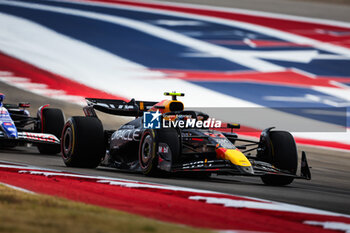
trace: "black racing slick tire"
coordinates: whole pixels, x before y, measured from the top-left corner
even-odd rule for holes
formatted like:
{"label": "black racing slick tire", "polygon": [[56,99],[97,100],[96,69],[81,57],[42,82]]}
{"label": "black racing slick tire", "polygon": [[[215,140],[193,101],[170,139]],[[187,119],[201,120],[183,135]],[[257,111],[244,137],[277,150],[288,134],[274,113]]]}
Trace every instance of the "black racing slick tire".
{"label": "black racing slick tire", "polygon": [[146,129],[143,133],[140,141],[139,150],[139,161],[141,169],[144,174],[148,176],[160,176],[164,175],[164,171],[163,171],[158,168],[159,162],[158,147],[159,143],[164,143],[169,147],[170,151],[169,153],[171,157],[169,159],[170,165],[178,159],[180,152],[180,144],[177,131],[174,129],[160,129],[156,130],[150,129]]}
{"label": "black racing slick tire", "polygon": [[[269,136],[270,140],[269,140],[271,151],[268,157],[268,162],[275,166],[276,168],[287,171],[292,174],[295,175],[297,171],[297,166],[298,158],[296,145],[293,136],[289,132],[283,131],[270,131]],[[292,183],[295,177],[285,176],[269,175],[265,175],[261,177],[264,184],[274,186],[282,186],[287,185]]]}
{"label": "black racing slick tire", "polygon": [[[42,110],[41,123],[40,121],[41,124],[40,129],[41,127],[41,132],[44,133],[52,134],[58,138],[59,140],[61,135],[63,128],[65,122],[64,115],[61,109],[53,108],[45,108]],[[37,147],[40,153],[43,154],[56,154],[60,152],[61,150],[60,145],[42,144],[38,144]]]}
{"label": "black racing slick tire", "polygon": [[62,132],[61,141],[61,145],[62,157],[65,164],[69,167],[96,168],[100,163],[106,152],[103,126],[101,122],[98,118],[90,117],[86,117],[74,116],[69,119],[66,123]]}

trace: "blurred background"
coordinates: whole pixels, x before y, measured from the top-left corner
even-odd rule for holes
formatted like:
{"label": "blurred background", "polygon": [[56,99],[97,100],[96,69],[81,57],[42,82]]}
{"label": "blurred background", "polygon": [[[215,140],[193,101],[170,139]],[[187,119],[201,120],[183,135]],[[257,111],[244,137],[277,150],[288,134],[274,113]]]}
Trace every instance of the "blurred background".
{"label": "blurred background", "polygon": [[[300,153],[304,150],[312,167],[313,181],[296,181],[292,186],[284,188],[264,186],[254,178],[213,176],[210,180],[202,180],[191,177],[161,178],[146,177],[141,174],[120,172],[106,168],[90,169],[66,168],[59,156],[40,155],[34,147],[0,151],[1,160],[58,170],[179,186],[254,197],[295,204],[349,214],[350,177],[349,168],[350,134],[349,130],[350,78],[350,0],[244,0],[211,0],[145,1],[118,0],[0,0],[0,92],[6,94],[6,103],[31,102],[31,115],[35,115],[39,106],[47,104],[63,110],[67,118],[73,115],[82,115],[86,97],[122,99],[127,101],[132,98],[148,101],[162,101],[164,91],[174,91],[186,93],[181,99],[187,108],[195,108],[208,112],[211,116],[226,122],[241,123],[243,129],[237,132],[243,137],[256,139],[263,128],[272,126],[293,131]],[[129,119],[98,113],[106,129],[116,129]]]}
{"label": "blurred background", "polygon": [[[350,103],[350,16],[350,1],[345,0],[329,1],[316,0],[304,1],[293,0],[203,1],[194,0],[182,1],[111,1],[107,0],[85,1],[38,0],[20,1],[0,0],[0,84],[8,102],[27,101],[32,102],[33,110],[45,103],[51,103],[63,109],[67,116],[81,114],[80,106],[85,104],[84,97],[150,100],[161,100],[163,91],[178,91],[186,94],[183,100],[187,108],[255,108],[270,111],[267,116],[256,118],[260,114],[242,111],[237,114],[220,114],[216,111],[210,111],[211,115],[227,122],[237,122],[258,130],[272,124],[280,128],[295,131],[295,136],[306,139],[341,143],[350,146],[349,125],[349,117],[346,112]],[[106,127],[117,127],[127,119],[105,117]],[[299,108],[316,108],[321,111],[312,111],[307,114],[303,111],[290,111]],[[341,114],[342,121],[334,120]],[[289,125],[298,125],[293,130]]]}

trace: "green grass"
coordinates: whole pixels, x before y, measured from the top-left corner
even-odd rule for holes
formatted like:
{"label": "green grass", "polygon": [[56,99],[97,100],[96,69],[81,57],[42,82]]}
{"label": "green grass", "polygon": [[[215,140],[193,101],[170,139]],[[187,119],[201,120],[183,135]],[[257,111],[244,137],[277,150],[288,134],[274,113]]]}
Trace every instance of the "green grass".
{"label": "green grass", "polygon": [[202,233],[209,232],[209,230],[193,228],[181,225],[167,223],[111,209],[95,206],[51,196],[25,193],[0,185],[0,232],[13,233],[91,233],[106,233],[110,232],[117,233],[165,233],[163,232],[172,233],[176,232],[187,233]]}

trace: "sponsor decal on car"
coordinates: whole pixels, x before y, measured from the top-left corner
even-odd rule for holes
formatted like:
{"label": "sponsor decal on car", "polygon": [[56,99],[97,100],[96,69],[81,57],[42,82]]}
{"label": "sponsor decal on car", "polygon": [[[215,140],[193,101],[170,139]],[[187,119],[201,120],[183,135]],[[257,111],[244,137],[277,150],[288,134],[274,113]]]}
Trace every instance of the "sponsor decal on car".
{"label": "sponsor decal on car", "polygon": [[49,142],[53,143],[57,143],[59,142],[58,138],[53,135],[44,134],[40,133],[34,133],[24,132],[20,132],[19,134],[19,138],[30,140],[37,141]]}
{"label": "sponsor decal on car", "polygon": [[15,132],[17,130],[13,127],[9,127],[8,126],[7,131],[10,131]]}
{"label": "sponsor decal on car", "polygon": [[111,140],[120,139],[131,141],[139,141],[140,139],[140,134],[141,130],[137,129],[126,129],[124,130],[119,130],[114,133]]}
{"label": "sponsor decal on car", "polygon": [[163,153],[168,153],[169,149],[170,148],[166,145],[160,145],[158,148],[158,152]]}

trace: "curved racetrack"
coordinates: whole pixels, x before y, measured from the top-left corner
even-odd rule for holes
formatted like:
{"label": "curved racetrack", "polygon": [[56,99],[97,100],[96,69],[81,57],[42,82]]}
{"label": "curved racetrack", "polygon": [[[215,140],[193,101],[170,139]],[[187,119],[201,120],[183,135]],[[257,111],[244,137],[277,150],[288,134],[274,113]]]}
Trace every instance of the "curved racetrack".
{"label": "curved racetrack", "polygon": [[[0,160],[4,161],[20,163],[54,169],[93,175],[97,175],[127,179],[195,188],[216,191],[238,195],[242,195],[289,203],[342,213],[350,214],[350,205],[349,201],[350,195],[350,159],[349,161],[350,152],[306,147],[302,148],[298,148],[306,151],[310,166],[312,166],[312,181],[296,180],[291,186],[281,187],[271,187],[263,185],[259,178],[220,176],[213,175],[210,179],[205,180],[201,179],[181,177],[157,178],[146,177],[141,174],[124,172],[113,169],[101,167],[97,169],[82,169],[65,167],[64,163],[59,155],[54,156],[50,155],[40,155],[35,148],[20,147],[12,150],[0,150]],[[33,109],[43,102],[51,103],[54,106],[61,107],[65,110],[67,117],[73,114],[82,114],[81,106],[73,105],[59,102],[37,96],[6,85],[1,86],[9,93],[8,100],[18,101],[17,92],[23,98],[31,98]],[[119,124],[117,118],[105,117],[106,127],[111,127]]]}
{"label": "curved racetrack", "polygon": [[[166,184],[210,190],[233,194],[242,195],[295,204],[348,214],[350,214],[350,152],[308,147],[299,147],[307,152],[309,163],[312,168],[312,181],[296,180],[292,185],[285,187],[272,187],[264,186],[259,179],[251,178],[220,176],[213,176],[209,179],[202,179],[181,177],[157,178],[151,178],[135,173],[129,173],[101,167],[97,169],[80,169],[68,168],[64,166],[63,162],[59,156],[40,155],[35,148],[30,148],[20,147],[15,150],[0,150],[0,160],[4,161],[28,164],[48,168],[93,175],[99,175]],[[7,102],[14,102],[26,100],[31,102],[34,109],[45,103],[51,103],[53,106],[62,108],[65,112],[67,117],[72,115],[83,114],[80,106],[57,101],[40,96],[12,87],[0,82],[1,92],[7,93]],[[121,122],[116,118],[110,118],[103,116],[107,127],[118,126]],[[299,5],[294,2],[294,7]],[[285,13],[285,9],[280,11]],[[33,110],[32,114],[36,114]]]}

